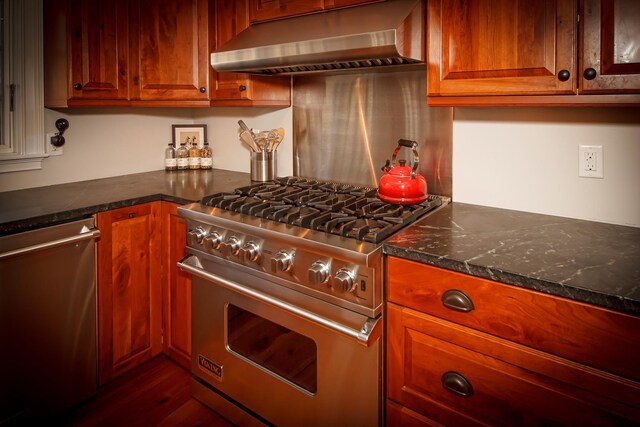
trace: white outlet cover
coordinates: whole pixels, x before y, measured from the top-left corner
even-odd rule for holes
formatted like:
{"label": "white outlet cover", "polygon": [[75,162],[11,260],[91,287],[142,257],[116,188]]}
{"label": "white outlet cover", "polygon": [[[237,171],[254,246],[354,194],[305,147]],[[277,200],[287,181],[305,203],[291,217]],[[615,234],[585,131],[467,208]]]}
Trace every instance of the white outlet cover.
{"label": "white outlet cover", "polygon": [[603,149],[602,145],[579,145],[579,177],[599,178],[603,178]]}

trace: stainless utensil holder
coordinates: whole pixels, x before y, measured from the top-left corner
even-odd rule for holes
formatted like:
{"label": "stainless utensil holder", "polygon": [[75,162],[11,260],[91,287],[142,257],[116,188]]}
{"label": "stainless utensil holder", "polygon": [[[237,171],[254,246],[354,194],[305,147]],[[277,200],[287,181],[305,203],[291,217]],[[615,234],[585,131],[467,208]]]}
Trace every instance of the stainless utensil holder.
{"label": "stainless utensil holder", "polygon": [[276,178],[277,160],[276,152],[266,151],[259,151],[257,152],[251,151],[251,181],[260,181],[258,182],[270,181]]}

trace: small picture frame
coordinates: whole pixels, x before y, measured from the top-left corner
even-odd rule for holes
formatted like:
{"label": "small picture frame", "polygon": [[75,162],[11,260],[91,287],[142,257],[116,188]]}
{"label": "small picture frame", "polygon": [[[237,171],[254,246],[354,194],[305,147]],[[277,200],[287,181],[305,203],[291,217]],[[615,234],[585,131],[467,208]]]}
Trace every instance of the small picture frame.
{"label": "small picture frame", "polygon": [[177,124],[172,125],[174,147],[178,148],[181,143],[185,142],[188,147],[192,145],[194,137],[199,148],[203,148],[203,142],[207,140],[207,124]]}

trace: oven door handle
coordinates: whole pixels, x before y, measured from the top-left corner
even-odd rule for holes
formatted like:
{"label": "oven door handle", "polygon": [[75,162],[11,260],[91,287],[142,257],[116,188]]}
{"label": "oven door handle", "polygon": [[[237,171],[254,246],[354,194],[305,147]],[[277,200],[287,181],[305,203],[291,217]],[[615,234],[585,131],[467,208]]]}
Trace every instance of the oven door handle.
{"label": "oven door handle", "polygon": [[381,317],[375,318],[367,318],[362,327],[358,330],[319,315],[297,306],[281,300],[259,291],[219,276],[202,269],[199,261],[195,255],[188,255],[176,264],[181,269],[204,279],[215,282],[224,287],[246,296],[253,298],[299,316],[310,321],[321,325],[348,337],[367,347],[374,343],[379,338],[381,331]]}

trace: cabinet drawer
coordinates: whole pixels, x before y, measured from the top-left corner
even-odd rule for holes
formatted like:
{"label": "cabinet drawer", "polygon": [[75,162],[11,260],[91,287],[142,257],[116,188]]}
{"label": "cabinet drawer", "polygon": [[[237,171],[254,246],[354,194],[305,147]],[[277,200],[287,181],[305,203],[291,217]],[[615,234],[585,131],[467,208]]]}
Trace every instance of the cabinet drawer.
{"label": "cabinet drawer", "polygon": [[[638,384],[607,375],[595,370],[515,344],[399,306],[388,304],[388,398],[443,424],[448,425],[455,422],[450,416],[463,414],[483,423],[498,425],[621,425],[640,420],[638,405]],[[621,402],[615,398],[625,399],[631,402]],[[443,406],[453,412],[442,411]]]}
{"label": "cabinet drawer", "polygon": [[[640,318],[574,301],[426,265],[393,257],[388,257],[388,300],[441,318],[585,364],[635,380],[640,380],[640,365],[638,357],[640,353]],[[443,297],[448,290],[461,291],[473,302],[473,309],[466,312],[448,308],[443,303]]]}

